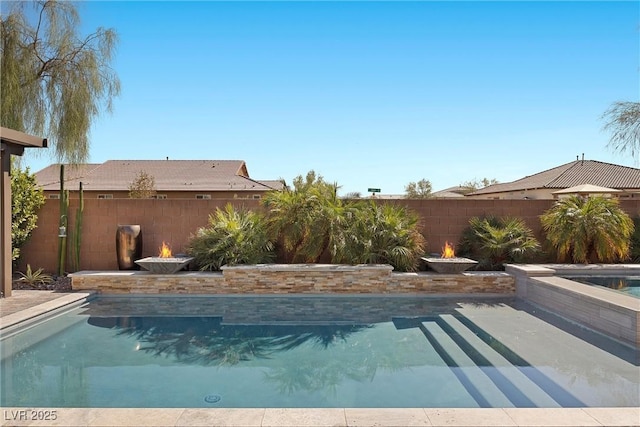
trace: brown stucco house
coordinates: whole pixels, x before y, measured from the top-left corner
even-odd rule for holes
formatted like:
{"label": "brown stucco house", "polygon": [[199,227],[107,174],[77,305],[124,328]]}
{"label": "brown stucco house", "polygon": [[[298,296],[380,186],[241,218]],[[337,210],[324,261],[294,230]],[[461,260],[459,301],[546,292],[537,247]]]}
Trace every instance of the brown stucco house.
{"label": "brown stucco house", "polygon": [[[283,180],[256,180],[250,177],[245,161],[240,160],[110,160],[103,163],[93,164],[65,165],[65,189],[70,190],[70,198],[77,198],[79,183],[82,182],[84,197],[104,199],[129,198],[129,188],[142,171],[155,179],[156,199],[222,199],[226,198],[259,199],[268,191],[283,190],[286,185]],[[60,180],[60,164],[53,164],[35,173],[38,185],[42,187],[47,198],[59,198]]]}
{"label": "brown stucco house", "polygon": [[640,169],[608,163],[592,160],[577,160],[507,183],[501,183],[488,186],[466,195],[467,198],[491,199],[556,199],[562,196],[562,190],[588,185],[599,189],[593,193],[608,194],[603,189],[612,189],[608,196],[624,198],[640,198]]}

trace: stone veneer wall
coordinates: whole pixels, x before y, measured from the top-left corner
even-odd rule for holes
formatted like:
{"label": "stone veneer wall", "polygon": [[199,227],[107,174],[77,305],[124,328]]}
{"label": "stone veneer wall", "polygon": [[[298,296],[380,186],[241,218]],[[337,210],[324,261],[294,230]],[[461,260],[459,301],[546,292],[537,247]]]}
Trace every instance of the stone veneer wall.
{"label": "stone veneer wall", "polygon": [[407,273],[393,273],[390,265],[363,265],[357,266],[335,265],[297,264],[293,265],[260,265],[223,267],[223,272],[181,272],[171,275],[165,275],[134,271],[124,272],[93,272],[87,271],[71,274],[73,290],[93,290],[100,293],[119,294],[265,294],[368,294],[403,293],[488,293],[515,294],[515,280],[510,274],[499,272],[473,272],[449,275],[429,272]]}

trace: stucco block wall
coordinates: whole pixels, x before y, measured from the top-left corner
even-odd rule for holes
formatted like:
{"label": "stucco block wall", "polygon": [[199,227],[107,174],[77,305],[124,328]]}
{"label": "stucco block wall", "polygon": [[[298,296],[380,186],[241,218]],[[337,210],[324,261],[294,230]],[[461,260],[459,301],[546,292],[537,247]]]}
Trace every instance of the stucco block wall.
{"label": "stucco block wall", "polygon": [[[183,253],[190,236],[199,228],[207,224],[209,215],[217,208],[230,203],[237,207],[243,206],[249,209],[261,209],[259,200],[222,199],[202,200],[169,199],[165,200],[117,199],[109,200],[85,199],[82,238],[82,255],[79,270],[117,270],[115,247],[115,232],[118,224],[141,224],[143,236],[143,257],[156,255],[163,241],[169,243],[174,253]],[[427,241],[426,253],[440,252],[445,241],[457,243],[470,218],[474,216],[492,215],[497,216],[516,216],[523,219],[540,240],[543,236],[539,216],[553,205],[553,200],[475,200],[471,199],[455,200],[438,199],[414,200],[400,199],[377,201],[381,203],[393,203],[408,207],[421,217],[421,229]],[[19,268],[23,270],[28,262],[34,268],[43,268],[47,271],[53,272],[57,270],[57,260],[59,213],[59,200],[47,200],[38,217],[38,227],[23,249]],[[632,216],[640,215],[640,200],[623,200],[620,205]],[[75,223],[76,200],[70,200],[70,226]],[[71,271],[70,263],[67,270]]]}

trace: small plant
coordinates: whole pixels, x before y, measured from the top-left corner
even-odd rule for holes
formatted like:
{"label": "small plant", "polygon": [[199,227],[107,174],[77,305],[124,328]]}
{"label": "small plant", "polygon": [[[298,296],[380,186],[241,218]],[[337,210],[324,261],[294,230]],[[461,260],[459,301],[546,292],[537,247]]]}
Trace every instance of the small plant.
{"label": "small plant", "polygon": [[603,262],[612,262],[629,258],[630,243],[634,230],[634,224],[630,217],[619,206],[617,200],[598,196],[572,196],[555,203],[553,207],[544,213],[541,217],[542,226],[547,234],[547,240],[556,251],[560,262],[568,259],[576,263]]}
{"label": "small plant", "polygon": [[30,264],[27,264],[27,268],[25,273],[20,272],[21,277],[19,280],[28,284],[33,287],[40,284],[48,284],[53,282],[53,278],[49,275],[43,272],[42,268],[37,269],[36,271],[32,271]]}
{"label": "small plant", "polygon": [[507,217],[503,218],[489,217],[482,218],[474,217],[469,220],[469,227],[463,232],[461,240],[458,246],[458,252],[463,255],[478,260],[478,269],[487,270],[503,270],[505,263],[516,262],[523,262],[526,258],[535,254],[539,251],[540,245],[534,236],[532,231],[522,219]]}
{"label": "small plant", "polygon": [[268,238],[266,224],[261,215],[256,212],[244,210],[235,210],[231,204],[227,204],[224,210],[218,208],[215,213],[209,216],[209,223],[207,227],[200,228],[188,243],[187,252],[195,258],[195,262],[201,270],[219,270],[222,265],[254,264],[270,262],[275,258],[273,243]]}

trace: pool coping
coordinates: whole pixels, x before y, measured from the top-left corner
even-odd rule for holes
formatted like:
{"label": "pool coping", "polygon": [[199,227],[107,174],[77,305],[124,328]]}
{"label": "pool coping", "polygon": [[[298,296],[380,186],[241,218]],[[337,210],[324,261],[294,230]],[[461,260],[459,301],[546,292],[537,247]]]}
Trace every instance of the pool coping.
{"label": "pool coping", "polygon": [[[636,426],[640,427],[640,407],[582,408],[42,408],[8,407],[2,409],[2,426],[53,426],[57,425],[72,426],[127,426],[134,425],[165,426],[257,426],[261,427],[308,426],[510,426]],[[34,321],[38,316],[50,314],[69,305],[81,302],[93,296],[93,293],[81,292],[65,294],[58,298],[0,318],[0,331],[4,331]]]}
{"label": "pool coping", "polygon": [[[640,408],[500,408],[496,409],[460,408],[252,408],[61,408],[2,408],[2,426],[53,426],[57,425],[72,426],[252,426],[260,427],[351,426],[491,426],[640,426]],[[38,417],[48,419],[39,421]]]}
{"label": "pool coping", "polygon": [[[47,314],[51,314],[55,311],[67,306],[80,303],[95,295],[95,292],[75,292],[71,293],[66,293],[59,297],[14,313],[0,316],[0,334],[15,326],[26,326],[31,322],[36,320],[42,320],[42,316],[46,317]],[[31,291],[34,292],[41,292],[39,291]]]}
{"label": "pool coping", "polygon": [[568,279],[561,276],[577,276],[607,274],[618,274],[623,275],[640,274],[640,264],[635,264],[508,264],[505,271],[514,276],[516,283],[516,297],[605,335],[626,345],[640,349],[640,299],[633,296],[596,286],[592,286]]}

